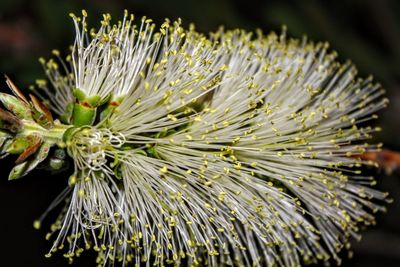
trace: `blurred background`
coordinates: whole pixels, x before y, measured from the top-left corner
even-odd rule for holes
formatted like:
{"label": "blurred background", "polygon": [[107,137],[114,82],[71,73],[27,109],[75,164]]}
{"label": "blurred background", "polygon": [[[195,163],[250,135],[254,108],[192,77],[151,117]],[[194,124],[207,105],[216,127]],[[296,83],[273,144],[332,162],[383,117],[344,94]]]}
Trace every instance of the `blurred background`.
{"label": "blurred background", "polygon": [[[50,57],[50,51],[55,48],[65,52],[74,39],[72,21],[68,15],[69,11],[79,14],[82,8],[88,10],[90,26],[97,27],[102,13],[107,12],[112,14],[115,19],[122,18],[123,10],[127,9],[138,17],[145,15],[160,24],[166,17],[171,19],[182,18],[185,25],[195,22],[197,30],[205,33],[216,30],[221,24],[229,28],[244,28],[248,30],[259,28],[265,32],[280,31],[282,25],[287,25],[289,35],[296,38],[305,35],[316,41],[329,41],[332,49],[338,51],[341,61],[351,59],[358,68],[360,76],[374,75],[375,79],[383,85],[391,102],[388,108],[380,112],[379,124],[384,130],[376,136],[376,142],[384,142],[386,148],[396,152],[400,150],[400,1],[381,0],[323,1],[302,1],[204,0],[200,1],[178,0],[115,0],[111,1],[99,0],[68,1],[40,0],[0,0],[0,74],[8,74],[23,91],[38,78],[43,78],[43,74],[38,57]],[[59,255],[54,255],[50,260],[43,257],[51,245],[44,240],[45,230],[35,231],[31,223],[43,212],[51,201],[66,186],[68,173],[64,175],[50,176],[46,171],[36,171],[27,178],[13,182],[7,182],[7,176],[13,162],[9,161],[0,161],[0,255],[3,267],[29,267],[68,266],[67,262]],[[362,242],[353,242],[354,258],[344,262],[344,266],[400,266],[400,176],[395,162],[389,161],[397,171],[388,174],[378,170],[367,170],[377,176],[379,189],[390,192],[395,203],[389,205],[387,214],[378,214],[378,226],[371,227],[364,233]],[[90,254],[77,261],[75,266],[94,266]],[[0,78],[0,91],[8,90],[2,78]]]}

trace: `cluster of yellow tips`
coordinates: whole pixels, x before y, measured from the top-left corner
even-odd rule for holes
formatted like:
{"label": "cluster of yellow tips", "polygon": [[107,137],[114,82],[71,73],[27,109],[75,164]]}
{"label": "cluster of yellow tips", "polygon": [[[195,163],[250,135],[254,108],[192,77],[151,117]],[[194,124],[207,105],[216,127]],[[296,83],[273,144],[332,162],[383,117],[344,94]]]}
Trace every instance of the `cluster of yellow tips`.
{"label": "cluster of yellow tips", "polygon": [[280,35],[221,29],[207,37],[193,28],[184,29],[179,21],[167,21],[158,29],[145,17],[136,26],[133,16],[126,13],[123,20],[113,26],[110,15],[105,15],[98,30],[88,30],[85,11],[82,17],[72,15],[76,29],[76,41],[65,61],[54,51],[59,60],[41,60],[50,82],[38,81],[38,91],[64,123],[79,127],[66,143],[68,152],[76,166],[67,188],[54,203],[66,198],[68,202],[47,237],[54,241],[51,253],[61,249],[71,261],[86,249],[98,251],[97,265],[146,266],[182,265],[193,266],[294,266],[333,259],[340,263],[338,252],[343,248],[349,248],[349,237],[359,237],[359,227],[375,223],[373,213],[384,209],[381,205],[387,194],[371,189],[374,179],[361,174],[360,167],[365,163],[356,156],[380,146],[365,143],[378,128],[368,127],[366,121],[376,118],[375,112],[387,105],[381,87],[369,79],[357,79],[355,68],[349,63],[341,64],[335,61],[336,54],[328,52],[328,44],[288,38],[284,30]]}

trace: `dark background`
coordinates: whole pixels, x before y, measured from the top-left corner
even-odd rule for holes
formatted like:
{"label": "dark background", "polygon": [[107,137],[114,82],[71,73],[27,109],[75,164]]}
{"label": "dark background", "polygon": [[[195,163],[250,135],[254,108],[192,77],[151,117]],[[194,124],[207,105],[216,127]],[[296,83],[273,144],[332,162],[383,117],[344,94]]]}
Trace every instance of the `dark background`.
{"label": "dark background", "polygon": [[[193,21],[199,31],[206,33],[217,29],[219,25],[224,25],[228,28],[244,28],[248,30],[260,28],[266,32],[274,30],[279,32],[283,24],[288,25],[289,36],[300,37],[305,34],[314,41],[328,41],[339,54],[341,60],[351,59],[358,68],[360,76],[374,74],[375,80],[382,83],[391,102],[388,108],[381,112],[378,124],[383,127],[383,132],[376,137],[376,141],[384,141],[386,149],[400,150],[400,45],[400,1],[366,0],[340,1],[249,1],[207,0],[199,1],[177,0],[153,0],[119,1],[89,0],[82,1],[28,0],[0,0],[0,73],[6,73],[18,84],[21,89],[25,89],[37,79],[44,76],[38,60],[39,56],[50,57],[50,51],[55,48],[65,52],[74,39],[74,31],[68,12],[80,13],[81,8],[88,9],[90,26],[97,26],[100,16],[104,12],[110,12],[116,20],[122,17],[123,9],[127,9],[138,17],[145,15],[155,20],[160,25],[164,18],[174,19],[181,17],[186,25]],[[44,171],[35,171],[24,179],[8,182],[7,177],[13,162],[9,159],[0,161],[0,267],[28,267],[68,266],[67,262],[58,254],[49,259],[43,258],[51,244],[44,240],[46,225],[43,230],[35,231],[31,223],[45,210],[47,206],[67,184],[68,173],[52,176]],[[379,189],[390,192],[395,202],[388,206],[389,210],[386,214],[378,214],[378,226],[371,227],[364,233],[362,243],[354,242],[354,259],[344,261],[344,266],[400,266],[400,183],[398,174],[387,175],[376,170],[367,170],[377,176]],[[76,262],[76,266],[96,266],[89,252]],[[6,86],[0,77],[0,91],[7,91]]]}

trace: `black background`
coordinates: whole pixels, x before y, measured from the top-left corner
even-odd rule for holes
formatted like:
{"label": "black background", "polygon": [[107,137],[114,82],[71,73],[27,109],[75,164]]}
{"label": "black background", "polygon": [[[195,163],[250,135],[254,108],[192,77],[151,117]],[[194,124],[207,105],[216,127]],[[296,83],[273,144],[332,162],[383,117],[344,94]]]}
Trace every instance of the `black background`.
{"label": "black background", "polygon": [[[51,49],[56,48],[62,51],[67,51],[68,45],[73,42],[74,32],[69,12],[79,13],[82,8],[88,9],[90,26],[97,26],[101,13],[109,12],[117,19],[122,17],[123,9],[127,9],[138,17],[145,15],[153,19],[160,24],[165,17],[173,19],[181,17],[186,24],[194,22],[198,30],[205,33],[215,30],[220,25],[224,25],[228,28],[244,28],[249,30],[260,28],[266,32],[273,30],[280,32],[281,25],[286,24],[290,35],[296,37],[306,34],[310,39],[318,41],[329,41],[332,48],[338,51],[341,60],[351,59],[357,66],[361,76],[374,75],[376,80],[383,84],[391,101],[390,107],[381,112],[378,123],[384,130],[375,140],[385,142],[385,147],[394,150],[400,150],[400,5],[400,1],[355,0],[351,1],[243,1],[215,0],[192,1],[178,0],[98,1],[10,0],[0,0],[0,73],[7,73],[24,90],[38,78],[43,78],[41,67],[37,60],[40,56],[49,57]],[[32,223],[67,184],[68,173],[52,176],[46,171],[35,171],[24,179],[8,182],[7,177],[12,165],[12,159],[0,160],[0,267],[28,267],[68,266],[67,262],[58,254],[49,259],[43,258],[51,244],[43,239],[47,228],[39,231],[33,230]],[[378,214],[378,224],[365,232],[360,243],[354,242],[354,259],[344,261],[344,266],[400,266],[400,183],[398,174],[387,175],[376,170],[366,170],[377,176],[379,189],[390,192],[395,202],[388,206],[389,210],[387,214]],[[95,266],[92,255],[86,253],[76,262],[75,266]],[[7,87],[0,78],[0,91],[7,91]],[[45,227],[49,224],[54,213],[45,222]]]}

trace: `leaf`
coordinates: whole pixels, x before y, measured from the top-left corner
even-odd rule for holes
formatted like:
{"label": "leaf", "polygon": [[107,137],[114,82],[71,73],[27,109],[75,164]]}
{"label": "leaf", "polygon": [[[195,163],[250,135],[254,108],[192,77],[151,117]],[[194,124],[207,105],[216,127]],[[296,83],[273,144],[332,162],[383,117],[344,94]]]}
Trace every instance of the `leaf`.
{"label": "leaf", "polygon": [[1,137],[3,138],[1,138],[0,153],[0,159],[1,159],[8,155],[8,153],[6,152],[11,144],[12,144],[12,139],[8,138]]}
{"label": "leaf", "polygon": [[2,93],[0,93],[0,101],[2,102],[6,109],[10,111],[19,118],[22,119],[32,119],[31,115],[31,111],[28,105],[27,104],[16,97],[8,94]]}
{"label": "leaf", "polygon": [[5,132],[1,131],[0,132],[0,153],[2,153],[3,149],[2,149],[3,147],[3,143],[4,145],[7,140],[9,140],[10,136],[10,135]]}
{"label": "leaf", "polygon": [[13,139],[11,145],[7,148],[6,152],[12,154],[20,154],[24,152],[30,145],[29,140],[24,136],[20,136]]}
{"label": "leaf", "polygon": [[59,116],[59,120],[64,123],[67,124],[71,124],[71,120],[73,111],[74,103],[71,103],[67,105],[65,109],[65,112]]}
{"label": "leaf", "polygon": [[0,139],[5,138],[6,139],[11,137],[12,136],[8,133],[4,131],[1,131],[0,129]]}
{"label": "leaf", "polygon": [[0,137],[0,150],[1,152],[1,148],[3,144],[7,139],[7,137]]}
{"label": "leaf", "polygon": [[50,150],[51,144],[47,142],[45,142],[36,153],[33,159],[26,161],[15,166],[11,171],[9,176],[9,180],[13,180],[21,178],[28,174],[31,171],[35,168],[43,161],[46,159]]}
{"label": "leaf", "polygon": [[26,159],[37,151],[40,147],[42,143],[42,140],[39,138],[34,138],[32,144],[29,145],[19,156],[15,162],[17,164],[19,164],[26,160]]}
{"label": "leaf", "polygon": [[38,113],[40,113],[39,123],[43,126],[47,128],[49,128],[53,127],[54,123],[54,121],[51,113],[45,105],[38,99],[33,95],[31,94],[29,95],[34,107]]}
{"label": "leaf", "polygon": [[21,121],[16,116],[9,112],[0,108],[0,128],[11,131],[11,132],[16,133],[20,131],[23,127],[23,125]]}
{"label": "leaf", "polygon": [[14,94],[16,96],[24,102],[29,105],[29,103],[28,101],[16,85],[11,81],[7,75],[5,75],[6,81],[7,84],[10,89]]}

